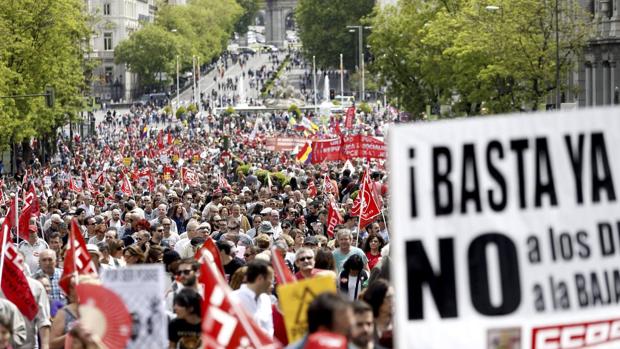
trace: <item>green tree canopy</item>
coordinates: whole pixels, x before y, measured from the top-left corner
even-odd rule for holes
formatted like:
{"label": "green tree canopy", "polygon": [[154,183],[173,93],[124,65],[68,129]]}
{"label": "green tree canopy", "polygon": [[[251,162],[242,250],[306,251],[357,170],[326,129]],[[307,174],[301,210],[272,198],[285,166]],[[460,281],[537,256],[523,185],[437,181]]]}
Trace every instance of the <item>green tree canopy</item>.
{"label": "green tree canopy", "polygon": [[[452,104],[457,111],[470,115],[480,113],[482,107],[492,113],[536,109],[555,88],[556,51],[554,18],[555,14],[554,3],[535,0],[496,0],[493,7],[488,7],[476,0],[440,1],[407,0],[399,3],[398,7],[389,6],[377,12],[372,20],[373,32],[369,38],[374,59],[372,69],[380,75],[404,108],[418,116],[424,110],[426,105]],[[590,34],[587,24],[589,19],[579,4],[574,5],[561,1],[559,32],[561,57],[559,62],[563,77],[568,74]]]}
{"label": "green tree canopy", "polygon": [[343,54],[346,67],[353,68],[356,64],[358,37],[358,32],[351,33],[346,27],[350,25],[360,25],[364,17],[372,13],[375,0],[299,0],[296,9],[295,17],[299,30],[299,36],[303,44],[304,55],[308,58],[316,56],[317,65],[324,68],[334,68],[339,67],[339,55]]}
{"label": "green tree canopy", "polygon": [[236,0],[243,10],[243,15],[239,17],[235,25],[235,31],[240,35],[245,34],[248,30],[248,26],[252,25],[257,14],[259,9],[259,5],[257,0]]}
{"label": "green tree canopy", "polygon": [[[174,75],[176,68],[176,57],[179,56],[181,70],[191,69],[193,56],[197,56],[201,63],[209,62],[223,51],[243,10],[235,0],[189,0],[187,5],[173,5],[161,4],[155,22],[144,26],[115,48],[115,56],[117,63],[126,63],[131,71],[137,73],[140,77],[142,85],[160,84],[157,78],[162,76],[157,73],[164,72],[170,76]],[[170,81],[161,81],[162,86]]]}
{"label": "green tree canopy", "polygon": [[88,20],[82,0],[23,0],[19,1],[0,1],[0,35],[2,39],[0,46],[0,96],[43,93],[48,85],[55,88],[55,106],[51,109],[46,106],[44,97],[9,99],[0,99],[0,147],[35,136],[52,138],[57,128],[63,125],[82,108],[84,103],[83,94],[86,88],[84,73],[87,67],[84,62],[84,55],[88,49],[87,44],[90,33],[88,26]]}

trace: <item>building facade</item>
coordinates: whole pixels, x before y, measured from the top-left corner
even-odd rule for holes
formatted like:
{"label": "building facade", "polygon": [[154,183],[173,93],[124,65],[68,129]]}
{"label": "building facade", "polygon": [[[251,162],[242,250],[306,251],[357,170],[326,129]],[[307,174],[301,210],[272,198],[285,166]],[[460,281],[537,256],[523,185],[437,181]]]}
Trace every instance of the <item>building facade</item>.
{"label": "building facade", "polygon": [[583,6],[593,15],[594,35],[585,48],[583,56],[578,63],[578,68],[574,77],[578,84],[577,92],[570,97],[581,107],[588,107],[615,104],[620,104],[620,4],[620,0],[580,0]]}
{"label": "building facade", "polygon": [[126,39],[141,27],[142,23],[153,22],[156,10],[155,0],[86,0],[89,13],[95,18],[95,22],[91,39],[92,52],[91,57],[98,63],[93,72],[92,94],[97,99],[107,103],[114,102],[123,102],[130,101],[137,93],[137,76],[127,70],[124,64],[114,64],[114,50],[118,43]]}

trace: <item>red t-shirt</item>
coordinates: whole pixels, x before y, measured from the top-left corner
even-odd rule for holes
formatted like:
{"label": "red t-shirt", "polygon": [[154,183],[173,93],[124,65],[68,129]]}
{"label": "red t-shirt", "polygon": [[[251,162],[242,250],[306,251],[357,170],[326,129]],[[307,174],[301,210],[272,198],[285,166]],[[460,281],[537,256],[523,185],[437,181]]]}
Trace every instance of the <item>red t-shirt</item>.
{"label": "red t-shirt", "polygon": [[381,254],[374,255],[369,251],[365,253],[368,260],[368,264],[369,270],[372,270],[377,263],[378,263],[381,258]]}

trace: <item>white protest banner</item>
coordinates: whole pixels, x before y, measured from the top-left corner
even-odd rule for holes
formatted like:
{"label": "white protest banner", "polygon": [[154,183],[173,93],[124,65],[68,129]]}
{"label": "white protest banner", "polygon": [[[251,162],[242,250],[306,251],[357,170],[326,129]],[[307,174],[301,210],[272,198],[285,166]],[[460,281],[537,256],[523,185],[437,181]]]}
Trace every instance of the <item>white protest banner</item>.
{"label": "white protest banner", "polygon": [[122,298],[133,319],[132,333],[127,349],[152,348],[168,348],[168,323],[164,305],[164,279],[165,275],[163,265],[149,264],[147,265],[131,266],[121,269],[104,269],[101,276],[103,285],[115,292]]}
{"label": "white protest banner", "polygon": [[397,126],[390,129],[389,149],[392,232],[391,249],[396,301],[396,343],[398,348],[457,348],[461,349],[504,348],[553,349],[582,348],[620,348],[620,342],[620,181],[620,109],[585,109],[568,112],[470,118]]}

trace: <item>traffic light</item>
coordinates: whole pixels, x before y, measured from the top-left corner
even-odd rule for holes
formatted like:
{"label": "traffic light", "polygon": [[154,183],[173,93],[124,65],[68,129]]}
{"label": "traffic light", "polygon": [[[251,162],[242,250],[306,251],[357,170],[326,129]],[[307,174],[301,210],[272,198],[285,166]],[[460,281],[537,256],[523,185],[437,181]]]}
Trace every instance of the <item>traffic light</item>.
{"label": "traffic light", "polygon": [[55,92],[53,87],[49,86],[47,86],[45,92],[46,103],[47,107],[52,108],[54,107],[55,97]]}
{"label": "traffic light", "polygon": [[330,89],[329,93],[330,97],[330,100],[334,100],[335,98],[335,91],[334,89]]}

